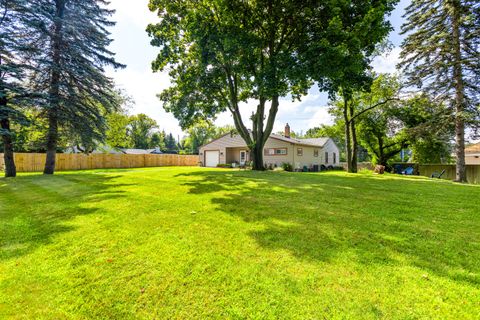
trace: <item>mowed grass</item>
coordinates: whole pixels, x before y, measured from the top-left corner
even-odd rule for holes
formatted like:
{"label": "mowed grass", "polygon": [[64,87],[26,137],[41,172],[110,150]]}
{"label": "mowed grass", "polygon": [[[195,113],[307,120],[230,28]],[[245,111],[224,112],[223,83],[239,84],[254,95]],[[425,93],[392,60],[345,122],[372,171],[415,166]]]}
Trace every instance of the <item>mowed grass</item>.
{"label": "mowed grass", "polygon": [[153,168],[60,173],[54,176],[22,175],[16,179],[0,179],[0,318],[27,319],[142,319],[208,319],[480,319],[480,187],[426,179],[373,174],[256,172],[192,168]]}

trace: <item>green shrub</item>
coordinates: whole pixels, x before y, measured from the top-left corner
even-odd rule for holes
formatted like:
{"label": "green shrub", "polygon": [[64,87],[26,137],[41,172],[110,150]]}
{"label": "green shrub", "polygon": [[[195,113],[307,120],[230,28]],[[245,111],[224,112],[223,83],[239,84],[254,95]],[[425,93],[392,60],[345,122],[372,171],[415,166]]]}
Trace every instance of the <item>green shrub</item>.
{"label": "green shrub", "polygon": [[232,165],[230,164],[217,164],[217,167],[220,168],[232,168]]}
{"label": "green shrub", "polygon": [[293,167],[292,164],[284,162],[281,167],[286,171],[291,171],[289,172],[293,171]]}

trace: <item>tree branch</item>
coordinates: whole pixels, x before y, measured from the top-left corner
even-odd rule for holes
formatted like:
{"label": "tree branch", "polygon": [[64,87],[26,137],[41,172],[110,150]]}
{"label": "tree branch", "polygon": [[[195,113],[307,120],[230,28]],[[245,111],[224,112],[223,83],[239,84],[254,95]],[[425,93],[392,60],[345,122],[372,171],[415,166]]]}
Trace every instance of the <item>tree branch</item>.
{"label": "tree branch", "polygon": [[271,108],[270,106],[269,115],[267,121],[266,127],[264,131],[264,134],[262,143],[265,144],[269,137],[273,129],[274,122],[276,115],[278,111],[279,103],[279,97],[275,95],[272,99]]}
{"label": "tree branch", "polygon": [[397,101],[400,99],[396,98],[390,98],[378,103],[365,109],[361,111],[355,115],[350,119],[349,118],[349,123],[357,118],[361,115],[371,110],[387,103],[391,101]]}

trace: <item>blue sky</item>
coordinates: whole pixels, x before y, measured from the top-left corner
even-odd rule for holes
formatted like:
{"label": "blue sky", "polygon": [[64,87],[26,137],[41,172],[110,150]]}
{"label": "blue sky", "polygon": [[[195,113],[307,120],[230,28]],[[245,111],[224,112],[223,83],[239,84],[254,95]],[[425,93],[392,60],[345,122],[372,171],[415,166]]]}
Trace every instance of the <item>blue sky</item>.
{"label": "blue sky", "polygon": [[[108,70],[109,75],[114,78],[118,86],[126,91],[135,101],[130,113],[144,113],[157,120],[161,129],[182,136],[182,131],[174,117],[163,110],[162,104],[155,95],[170,85],[167,73],[152,73],[150,65],[159,49],[150,46],[148,37],[145,31],[146,26],[150,23],[158,21],[155,15],[147,9],[148,0],[111,0],[110,8],[117,10],[113,18],[118,24],[111,29],[113,41],[111,48],[115,53],[118,61],[127,65],[125,69],[115,71]],[[307,130],[322,123],[332,123],[326,106],[328,102],[326,95],[315,89],[311,89],[308,95],[302,98],[302,101],[293,102],[289,99],[282,99],[275,125],[274,131],[282,131],[284,126],[288,121],[293,131],[299,132]],[[378,72],[395,72],[395,66],[398,60],[399,49],[398,47],[402,40],[399,34],[400,27],[403,21],[402,17],[404,9],[410,0],[401,0],[390,18],[392,24],[395,29],[390,35],[390,40],[394,46],[389,54],[376,58],[373,64],[374,69]],[[216,125],[234,124],[232,118],[228,112],[217,116]],[[251,113],[255,105],[253,101],[242,106],[242,113],[246,119]]]}

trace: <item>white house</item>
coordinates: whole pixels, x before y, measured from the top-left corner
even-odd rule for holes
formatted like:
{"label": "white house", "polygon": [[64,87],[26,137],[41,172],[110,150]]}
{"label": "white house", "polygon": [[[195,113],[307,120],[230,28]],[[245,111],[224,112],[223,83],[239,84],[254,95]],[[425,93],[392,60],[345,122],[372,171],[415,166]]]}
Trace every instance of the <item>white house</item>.
{"label": "white house", "polygon": [[[312,167],[316,165],[334,166],[339,164],[339,149],[331,138],[326,137],[322,138],[302,139],[298,139],[290,137],[290,128],[287,123],[284,135],[271,134],[264,147],[264,159],[265,165],[280,166],[284,163],[289,163],[295,168]],[[202,165],[208,167],[215,167],[219,164],[225,164],[236,163],[241,164],[250,160],[249,150],[241,135],[229,133],[202,146],[199,151],[199,160]]]}

